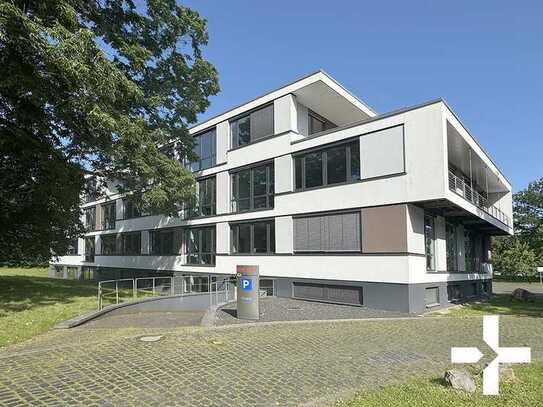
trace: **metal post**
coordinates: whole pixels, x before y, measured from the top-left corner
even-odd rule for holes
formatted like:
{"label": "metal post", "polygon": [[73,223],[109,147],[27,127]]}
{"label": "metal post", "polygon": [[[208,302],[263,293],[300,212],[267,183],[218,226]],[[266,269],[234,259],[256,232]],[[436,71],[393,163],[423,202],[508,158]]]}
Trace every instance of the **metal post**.
{"label": "metal post", "polygon": [[469,156],[470,174],[470,186],[472,197],[472,202],[473,200],[473,182],[472,165],[472,151],[470,147],[469,152]]}
{"label": "metal post", "polygon": [[98,285],[98,311],[102,310],[101,309],[101,282],[99,282]]}
{"label": "metal post", "polygon": [[175,295],[174,284],[174,277],[170,277],[171,283],[170,282],[171,294],[172,296]]}
{"label": "metal post", "polygon": [[155,293],[155,277],[153,277],[152,280],[152,294],[154,297]]}
{"label": "metal post", "polygon": [[115,281],[116,293],[116,304],[119,304],[119,299],[118,284],[118,280]]}
{"label": "metal post", "polygon": [[133,298],[136,299],[137,297],[136,283],[136,279],[133,279],[132,282],[133,294]]}

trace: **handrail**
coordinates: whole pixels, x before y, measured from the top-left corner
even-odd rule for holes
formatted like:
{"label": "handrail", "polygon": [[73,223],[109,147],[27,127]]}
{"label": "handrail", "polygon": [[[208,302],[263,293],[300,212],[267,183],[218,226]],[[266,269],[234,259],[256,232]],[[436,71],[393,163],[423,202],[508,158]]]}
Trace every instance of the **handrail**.
{"label": "handrail", "polygon": [[510,218],[494,205],[488,205],[487,197],[485,197],[469,185],[461,178],[455,175],[450,169],[448,173],[449,187],[451,191],[464,198],[475,205],[486,213],[508,226],[511,226]]}
{"label": "handrail", "polygon": [[[104,299],[111,299],[113,303],[118,304],[124,301],[123,299],[128,298],[134,301],[138,299],[138,293],[147,293],[146,298],[176,295],[175,278],[182,279],[181,288],[179,286],[177,295],[183,296],[202,295],[209,294],[210,306],[214,305],[234,299],[236,294],[235,289],[234,279],[230,278],[226,278],[220,281],[210,281],[209,277],[199,275],[184,275],[179,277],[165,276],[141,277],[130,279],[104,280],[98,282],[98,311],[104,307]],[[193,278],[207,277],[208,281],[206,283],[190,284],[189,290],[184,286]],[[141,287],[140,281],[151,280],[150,287]],[[130,287],[124,288],[118,283],[131,282]],[[164,280],[167,282],[161,285],[157,284],[157,280]],[[159,291],[157,287],[163,287]],[[108,287],[108,285],[113,285],[113,287]]]}

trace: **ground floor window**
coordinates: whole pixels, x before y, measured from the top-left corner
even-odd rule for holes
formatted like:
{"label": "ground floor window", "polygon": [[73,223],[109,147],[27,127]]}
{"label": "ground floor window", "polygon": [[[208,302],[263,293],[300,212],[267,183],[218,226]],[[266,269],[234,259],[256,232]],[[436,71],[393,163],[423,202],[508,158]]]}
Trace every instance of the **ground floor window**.
{"label": "ground floor window", "polygon": [[425,289],[425,303],[426,307],[431,307],[439,305],[440,301],[439,300],[439,288],[437,287],[430,287]]}
{"label": "ground floor window", "polygon": [[425,214],[424,219],[425,248],[426,260],[426,266],[427,270],[436,270],[435,247],[435,222],[434,217],[428,214]]}
{"label": "ground floor window", "polygon": [[211,265],[215,264],[215,255],[216,253],[215,249],[216,245],[215,240],[215,226],[211,227],[193,228],[187,230],[186,240],[187,244],[187,264],[194,264]]}
{"label": "ground floor window", "polygon": [[274,286],[274,280],[272,279],[260,279],[259,283],[260,291],[261,293],[265,293],[266,296],[273,296],[275,295]]}
{"label": "ground floor window", "polygon": [[329,285],[311,283],[295,282],[293,285],[293,297],[295,298],[312,300],[355,305],[363,305],[363,297],[362,288],[353,286]]}
{"label": "ground floor window", "polygon": [[462,299],[462,292],[459,285],[449,285],[447,288],[448,301],[451,302],[458,301]]}
{"label": "ground floor window", "polygon": [[78,267],[68,266],[67,269],[67,279],[77,279],[78,277]]}
{"label": "ground floor window", "polygon": [[450,272],[458,270],[457,263],[457,229],[456,225],[448,222],[446,224],[446,252],[447,270]]}

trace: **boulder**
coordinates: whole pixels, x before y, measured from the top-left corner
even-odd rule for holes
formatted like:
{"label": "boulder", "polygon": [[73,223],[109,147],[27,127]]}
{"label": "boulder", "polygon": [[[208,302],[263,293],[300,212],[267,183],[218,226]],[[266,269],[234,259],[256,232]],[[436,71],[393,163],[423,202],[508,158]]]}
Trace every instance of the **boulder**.
{"label": "boulder", "polygon": [[512,293],[510,298],[525,302],[535,299],[535,295],[527,290],[520,288],[516,288]]}
{"label": "boulder", "polygon": [[459,370],[449,370],[445,372],[444,377],[445,382],[453,388],[459,390],[471,393],[475,392],[476,388],[475,382],[471,376],[467,372]]}

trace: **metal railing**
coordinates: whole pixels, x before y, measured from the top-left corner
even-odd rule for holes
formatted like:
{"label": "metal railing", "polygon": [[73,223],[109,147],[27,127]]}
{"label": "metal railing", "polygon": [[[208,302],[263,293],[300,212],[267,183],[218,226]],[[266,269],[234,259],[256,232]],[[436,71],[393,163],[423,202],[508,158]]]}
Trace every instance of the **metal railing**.
{"label": "metal railing", "polygon": [[187,275],[182,276],[166,277],[146,277],[130,279],[106,280],[98,282],[98,310],[103,309],[106,305],[119,304],[125,302],[135,301],[142,298],[147,298],[178,295],[182,296],[197,295],[209,295],[209,305],[216,305],[234,300],[236,295],[236,284],[235,279],[229,278],[218,281],[210,281],[209,276]]}
{"label": "metal railing", "polygon": [[449,170],[448,174],[449,184],[449,189],[475,205],[486,213],[508,226],[511,226],[510,218],[494,205],[489,205],[486,197],[485,197],[459,177]]}

